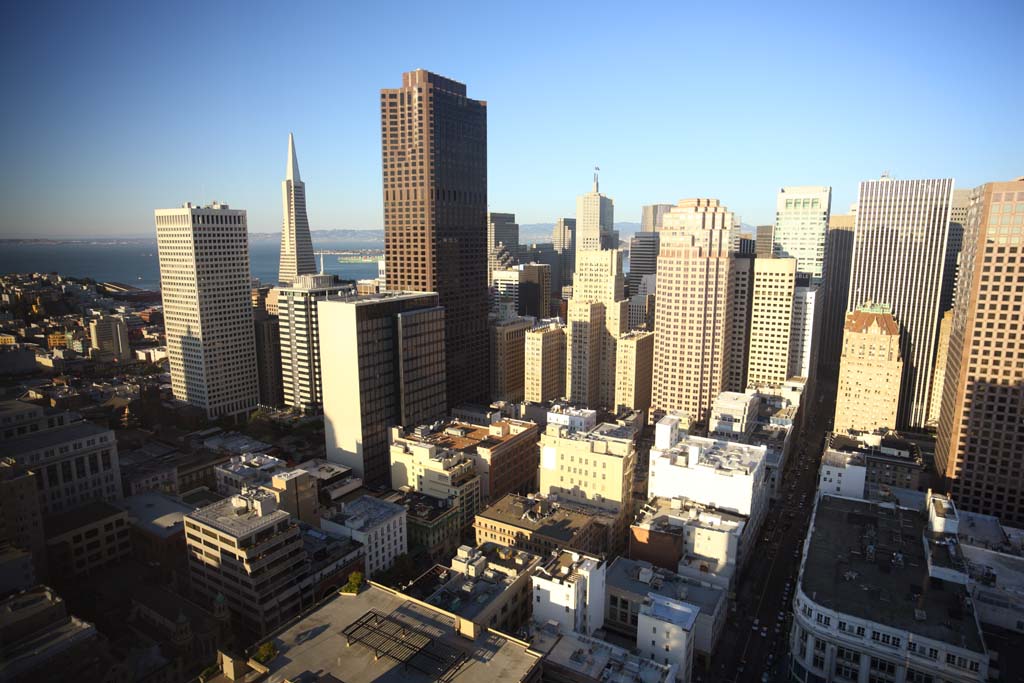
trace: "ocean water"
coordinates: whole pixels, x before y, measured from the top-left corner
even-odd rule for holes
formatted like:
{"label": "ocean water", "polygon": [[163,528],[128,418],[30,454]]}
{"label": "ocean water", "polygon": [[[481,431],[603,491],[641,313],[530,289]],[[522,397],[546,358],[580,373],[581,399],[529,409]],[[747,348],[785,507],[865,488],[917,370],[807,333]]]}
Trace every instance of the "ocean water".
{"label": "ocean water", "polygon": [[[155,290],[159,288],[159,268],[156,239],[119,242],[84,242],[51,244],[10,242],[0,245],[0,273],[54,272],[73,277],[88,277],[100,281],[115,281],[141,288]],[[250,240],[250,272],[264,283],[276,283],[280,246],[277,240]],[[369,279],[377,276],[377,263],[339,263],[336,256],[324,255],[324,268],[327,273],[337,274],[344,279]],[[338,240],[314,240],[314,249],[379,249],[383,246],[378,242],[363,243]]]}

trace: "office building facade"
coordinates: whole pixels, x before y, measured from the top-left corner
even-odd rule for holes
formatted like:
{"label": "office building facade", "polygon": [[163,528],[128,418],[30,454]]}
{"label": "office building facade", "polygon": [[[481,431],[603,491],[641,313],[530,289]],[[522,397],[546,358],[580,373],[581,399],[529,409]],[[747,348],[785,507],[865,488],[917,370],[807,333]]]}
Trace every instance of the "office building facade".
{"label": "office building facade", "polygon": [[777,196],[776,218],[773,234],[773,253],[776,257],[797,259],[797,272],[803,277],[809,278],[812,284],[821,284],[823,277],[831,199],[831,188],[826,186],[793,186],[781,188]]}

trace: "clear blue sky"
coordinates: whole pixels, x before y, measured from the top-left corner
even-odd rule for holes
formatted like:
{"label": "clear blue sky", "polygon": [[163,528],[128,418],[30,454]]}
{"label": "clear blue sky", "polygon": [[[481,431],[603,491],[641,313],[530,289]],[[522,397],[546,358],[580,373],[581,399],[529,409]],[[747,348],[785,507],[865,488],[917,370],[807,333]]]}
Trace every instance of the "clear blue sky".
{"label": "clear blue sky", "polygon": [[594,163],[602,167],[602,190],[615,199],[617,221],[639,221],[640,205],[695,196],[717,196],[751,225],[773,220],[776,188],[789,184],[832,184],[834,211],[844,211],[855,198],[857,182],[886,170],[900,178],[954,176],[961,187],[1024,174],[1024,93],[1020,73],[1024,2],[707,3],[413,2],[248,3],[212,2],[19,2],[7,4],[0,32],[3,150],[0,172],[0,235],[153,234],[152,209],[215,199],[248,209],[251,231],[278,231],[288,132],[294,130],[313,228],[379,228],[381,220],[378,90],[399,85],[402,71],[423,67],[467,83],[470,96],[488,101],[490,209],[515,212],[522,223],[545,222],[574,213],[574,196],[588,189]]}

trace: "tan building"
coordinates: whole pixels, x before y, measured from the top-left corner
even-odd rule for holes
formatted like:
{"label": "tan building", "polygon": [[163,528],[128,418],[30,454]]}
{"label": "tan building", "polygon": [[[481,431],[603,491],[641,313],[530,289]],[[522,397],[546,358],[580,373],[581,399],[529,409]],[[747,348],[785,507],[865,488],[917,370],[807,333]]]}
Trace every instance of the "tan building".
{"label": "tan building", "polygon": [[524,401],[525,369],[525,352],[526,334],[535,325],[532,318],[519,317],[508,320],[497,320],[490,325],[491,361],[491,388],[493,400],[517,403]]}
{"label": "tan building", "polygon": [[651,410],[689,415],[693,421],[707,420],[714,400],[726,387],[726,367],[729,361],[732,293],[730,244],[735,215],[716,199],[687,199],[681,201],[663,217],[656,290],[654,369]]}
{"label": "tan building", "polygon": [[734,255],[730,263],[730,288],[732,297],[729,314],[729,325],[728,330],[730,350],[726,363],[726,390],[738,392],[746,391],[748,371],[747,365],[751,330],[750,322],[753,291],[754,269],[755,259],[748,256]]}
{"label": "tan building", "polygon": [[900,330],[887,305],[866,305],[846,315],[835,416],[833,427],[836,432],[872,432],[882,428],[895,429],[899,403],[903,364],[900,349]]}
{"label": "tan building", "polygon": [[952,327],[953,311],[949,310],[944,313],[940,323],[937,353],[932,384],[932,396],[930,401],[927,424],[932,427],[937,426],[940,418],[944,381],[946,369],[950,335]]}
{"label": "tan building", "polygon": [[566,393],[566,327],[556,321],[544,321],[525,333],[524,401],[541,403],[565,397]]}
{"label": "tan building", "polygon": [[754,260],[753,294],[752,298],[747,377],[750,384],[781,384],[788,379],[789,356],[797,265],[797,258],[760,258]]}
{"label": "tan building", "polygon": [[613,407],[615,398],[616,366],[616,348],[618,337],[627,331],[629,326],[629,301],[623,296],[625,284],[621,251],[614,249],[577,251],[572,300],[568,304],[567,326],[569,335],[567,340],[566,383],[569,401],[593,407]]}
{"label": "tan building", "polygon": [[597,517],[579,511],[556,505],[541,496],[524,496],[508,494],[483,510],[475,517],[474,527],[478,546],[490,542],[503,546],[516,547],[546,558],[554,550],[567,549],[583,552],[595,552],[601,543],[602,531],[598,528]]}
{"label": "tan building", "polygon": [[54,332],[47,335],[47,345],[49,349],[66,348],[67,344],[66,333],[62,331]]}
{"label": "tan building", "polygon": [[642,330],[634,330],[619,337],[617,347],[616,380],[614,405],[644,412],[650,407],[651,385],[653,366],[654,332]]}
{"label": "tan building", "polygon": [[1021,416],[1024,412],[1021,388],[1024,377],[1024,322],[1019,311],[1020,286],[1024,280],[1024,176],[1009,182],[992,182],[975,189],[968,213],[949,340],[949,346],[936,447],[936,469],[943,474],[960,508],[997,516],[1006,524],[1017,526],[1024,524],[1024,478],[1021,473],[1020,454],[1024,448]]}

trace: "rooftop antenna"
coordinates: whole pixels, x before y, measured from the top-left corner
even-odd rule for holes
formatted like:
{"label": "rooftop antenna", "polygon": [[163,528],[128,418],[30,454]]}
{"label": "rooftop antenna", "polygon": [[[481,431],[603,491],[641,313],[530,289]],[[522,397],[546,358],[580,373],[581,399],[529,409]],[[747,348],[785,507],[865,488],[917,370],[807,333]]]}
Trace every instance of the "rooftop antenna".
{"label": "rooftop antenna", "polygon": [[599,177],[598,177],[600,169],[598,166],[594,166],[593,190],[595,193],[599,193]]}

